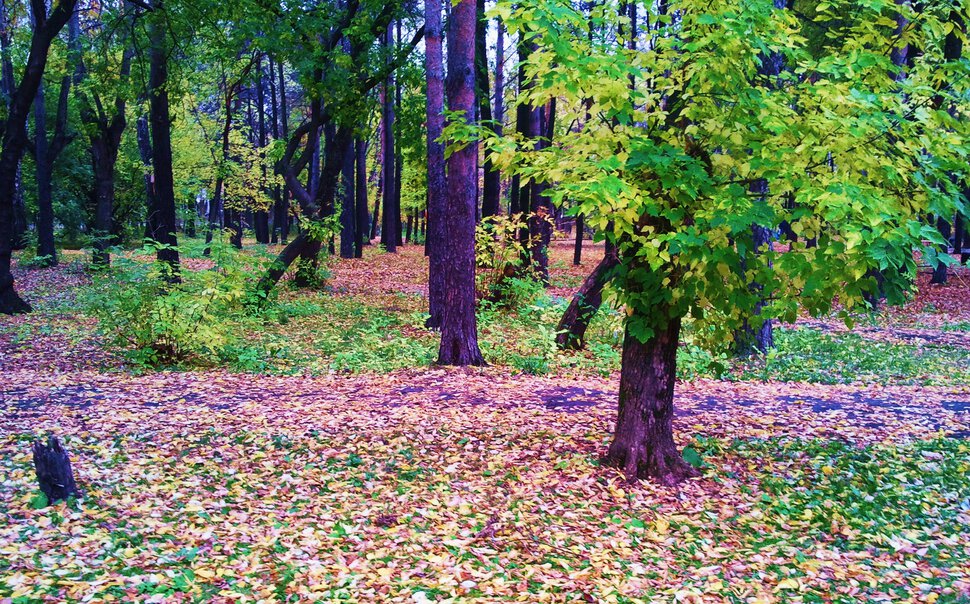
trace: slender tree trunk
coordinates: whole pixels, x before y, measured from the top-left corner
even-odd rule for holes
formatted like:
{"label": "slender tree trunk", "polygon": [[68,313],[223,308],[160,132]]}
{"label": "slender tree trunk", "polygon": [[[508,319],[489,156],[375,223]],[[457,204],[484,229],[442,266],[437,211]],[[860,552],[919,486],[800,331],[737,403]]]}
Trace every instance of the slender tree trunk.
{"label": "slender tree trunk", "polygon": [[145,239],[151,239],[156,228],[155,224],[157,208],[153,170],[152,147],[149,122],[147,116],[140,116],[136,123],[136,131],[140,157],[144,171],[144,179],[146,194],[146,204]]}
{"label": "slender tree trunk", "polygon": [[[948,244],[951,233],[951,226],[949,221],[942,217],[937,217],[936,222],[936,226],[942,237],[947,243],[943,244],[940,254],[947,254],[948,250]],[[943,261],[939,261],[934,267],[932,276],[931,283],[936,284],[946,284],[948,279],[948,267]]]}
{"label": "slender tree trunk", "polygon": [[14,200],[18,167],[27,143],[26,125],[31,103],[36,96],[43,77],[49,51],[52,41],[67,22],[75,7],[77,0],[63,0],[54,5],[49,15],[36,15],[33,31],[30,48],[20,83],[13,92],[8,106],[5,126],[0,147],[0,314],[30,313],[31,307],[16,293],[14,280],[11,270],[11,264],[14,215]]}
{"label": "slender tree trunk", "polygon": [[46,121],[45,87],[42,81],[35,96],[34,111],[35,137],[34,149],[35,171],[38,210],[36,224],[38,240],[37,256],[44,258],[43,266],[55,266],[57,261],[54,232],[54,218],[52,192],[53,168],[51,155],[49,149]]}
{"label": "slender tree trunk", "polygon": [[[485,15],[485,0],[477,0],[476,56],[477,78],[477,94],[480,120],[494,132],[498,133],[499,129],[494,123],[491,109],[489,89],[489,75],[486,38],[487,37],[488,21]],[[492,166],[491,151],[486,149],[484,156],[484,170],[481,212],[482,218],[497,215],[499,211],[500,197],[500,172]]]}
{"label": "slender tree trunk", "polygon": [[357,236],[356,221],[357,223],[355,200],[355,165],[356,159],[354,149],[354,141],[351,137],[344,153],[341,172],[342,200],[340,218],[341,225],[340,244],[340,254],[342,258],[353,258]]}
{"label": "slender tree trunk", "polygon": [[[455,150],[447,160],[447,207],[438,214],[442,223],[448,227],[449,238],[438,241],[436,246],[444,272],[444,295],[442,301],[441,341],[439,349],[438,363],[446,365],[485,365],[477,341],[474,238],[476,205],[476,185],[478,177],[478,142],[469,142],[462,148]],[[450,111],[463,113],[465,121],[472,121],[475,110],[475,54],[476,0],[461,0],[453,8],[449,19],[447,93]]]}
{"label": "slender tree trunk", "polygon": [[356,209],[356,220],[354,258],[362,258],[363,250],[369,230],[369,219],[367,193],[367,174],[366,155],[367,151],[366,142],[362,139],[358,138],[355,143],[356,177],[355,183],[356,187],[355,199]]}
{"label": "slender tree trunk", "polygon": [[[396,192],[395,187],[395,147],[394,124],[395,119],[394,96],[394,77],[392,73],[386,78],[384,87],[383,110],[384,133],[382,173],[383,177],[383,219],[381,225],[381,242],[388,253],[396,253],[399,221],[395,211]],[[384,41],[385,48],[389,54],[394,45],[393,29],[388,27]]]}
{"label": "slender tree trunk", "polygon": [[[532,208],[529,218],[529,253],[532,269],[543,285],[549,285],[548,251],[554,228],[554,208],[550,199],[544,194],[548,187],[546,184],[534,182],[530,184],[532,191],[530,195]],[[545,148],[550,145],[553,137],[556,115],[556,104],[554,99],[538,115],[539,123],[533,126],[542,137],[537,143],[537,148]]]}
{"label": "slender tree trunk", "polygon": [[558,325],[557,330],[556,342],[559,348],[565,350],[579,350],[585,348],[585,334],[592,319],[601,306],[603,290],[613,270],[619,264],[615,253],[607,253],[586,279],[571,300]]}
{"label": "slender tree trunk", "polygon": [[425,0],[425,58],[427,85],[426,108],[427,138],[427,231],[425,247],[429,260],[429,317],[425,325],[430,328],[441,327],[443,301],[446,291],[444,258],[442,253],[446,232],[443,215],[447,208],[445,173],[444,145],[439,141],[444,127],[444,78],[442,44],[441,0]]}
{"label": "slender tree trunk", "polygon": [[[286,92],[286,84],[284,70],[284,62],[280,60],[277,64],[278,71],[280,114],[279,113],[282,138],[285,140],[289,138],[289,119]],[[290,198],[291,194],[287,185],[284,181],[281,192],[281,206],[278,210],[278,214],[280,234],[280,243],[285,245],[290,233]]]}
{"label": "slender tree trunk", "polygon": [[[405,243],[403,235],[403,214],[401,204],[403,157],[400,135],[400,126],[397,122],[397,116],[401,116],[401,80],[398,76],[394,79],[395,101],[395,123],[396,127],[394,152],[394,209],[397,240],[397,246],[401,246]],[[395,24],[397,43],[396,48],[400,48],[402,42],[401,35],[401,22],[399,18]]]}
{"label": "slender tree trunk", "polygon": [[[150,52],[149,94],[155,201],[156,205],[155,228],[151,238],[165,246],[157,251],[158,260],[169,264],[172,280],[178,280],[179,256],[177,248],[174,181],[172,164],[171,125],[168,90],[168,47],[165,30],[156,18],[150,20],[148,29]],[[154,4],[155,11],[159,12],[164,8],[161,1]]]}
{"label": "slender tree trunk", "polygon": [[[257,125],[258,143],[260,150],[264,150],[268,144],[265,111],[265,89],[263,83],[262,55],[257,60],[256,98],[257,106]],[[268,208],[258,207],[254,212],[254,219],[253,223],[255,235],[257,242],[263,244],[268,244],[270,241]],[[262,182],[266,184],[267,174],[265,161],[261,167]]]}
{"label": "slender tree trunk", "polygon": [[584,229],[585,229],[583,214],[580,213],[576,215],[575,226],[575,239],[573,261],[573,265],[577,266],[581,265],[581,261],[583,242]]}
{"label": "slender tree trunk", "polygon": [[687,478],[698,475],[697,471],[684,461],[673,439],[672,423],[674,415],[673,397],[675,381],[676,360],[681,320],[672,319],[646,342],[641,342],[627,330],[624,336],[619,394],[619,412],[613,440],[603,461],[606,465],[621,469],[630,481],[649,478],[665,485],[674,485]]}

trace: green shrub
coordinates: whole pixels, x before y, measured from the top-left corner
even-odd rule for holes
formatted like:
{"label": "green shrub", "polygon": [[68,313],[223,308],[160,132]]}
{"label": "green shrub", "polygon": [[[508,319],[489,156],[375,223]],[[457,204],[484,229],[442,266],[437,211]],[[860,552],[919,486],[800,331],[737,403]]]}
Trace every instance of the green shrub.
{"label": "green shrub", "polygon": [[[252,275],[259,275],[239,254],[214,241],[211,257],[216,266],[209,270],[179,272],[180,282],[174,282],[168,265],[156,262],[141,262],[123,257],[118,258],[111,269],[98,276],[81,298],[89,313],[98,318],[100,332],[111,345],[122,347],[134,365],[149,366],[214,363],[222,359],[221,350],[234,344],[239,337],[233,320],[253,315],[254,310],[260,308],[260,298],[252,292]],[[143,252],[154,253],[158,246],[149,246]]]}

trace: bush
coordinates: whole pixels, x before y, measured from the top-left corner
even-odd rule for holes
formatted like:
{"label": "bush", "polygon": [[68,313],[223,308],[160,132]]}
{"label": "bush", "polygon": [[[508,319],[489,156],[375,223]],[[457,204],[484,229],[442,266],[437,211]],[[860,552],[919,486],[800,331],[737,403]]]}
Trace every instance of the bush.
{"label": "bush", "polygon": [[525,270],[526,249],[519,238],[519,233],[528,228],[527,224],[519,213],[511,216],[499,215],[487,217],[478,225],[476,232],[476,287],[478,298],[511,307],[515,307],[533,301],[543,288]]}
{"label": "bush", "polygon": [[[260,306],[251,286],[251,276],[260,273],[245,266],[241,256],[224,245],[214,242],[211,257],[215,264],[211,270],[193,271],[185,270],[180,273],[181,282],[174,283],[168,265],[156,262],[142,262],[122,257],[118,258],[112,268],[96,278],[94,284],[82,297],[82,301],[99,321],[99,330],[109,343],[124,348],[132,362],[139,366],[175,365],[184,363],[203,364],[218,362],[221,350],[239,340],[233,325],[234,318],[252,315]],[[149,246],[143,252],[154,253],[158,248]]]}

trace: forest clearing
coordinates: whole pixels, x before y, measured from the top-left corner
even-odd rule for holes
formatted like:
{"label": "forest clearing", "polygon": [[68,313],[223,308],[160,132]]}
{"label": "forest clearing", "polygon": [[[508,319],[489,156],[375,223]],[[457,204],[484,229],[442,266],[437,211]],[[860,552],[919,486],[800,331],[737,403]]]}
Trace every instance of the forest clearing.
{"label": "forest clearing", "polygon": [[0,604],[125,602],[166,603],[426,602],[970,603],[970,62],[965,53],[970,4],[957,0],[0,0]]}

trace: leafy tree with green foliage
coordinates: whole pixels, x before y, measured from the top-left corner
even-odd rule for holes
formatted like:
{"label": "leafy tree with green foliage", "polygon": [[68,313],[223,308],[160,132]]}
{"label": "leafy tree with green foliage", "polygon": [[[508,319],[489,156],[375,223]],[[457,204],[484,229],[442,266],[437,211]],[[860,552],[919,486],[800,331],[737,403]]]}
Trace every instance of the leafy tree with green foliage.
{"label": "leafy tree with green foliage", "polygon": [[[883,288],[891,302],[901,300],[911,287],[915,248],[934,261],[940,233],[923,219],[928,214],[951,216],[961,202],[959,191],[967,184],[967,64],[944,57],[944,37],[954,30],[952,12],[965,19],[966,7],[958,1],[911,5],[841,0],[816,5],[817,18],[828,24],[820,45],[808,44],[797,14],[774,9],[771,0],[708,2],[685,0],[670,2],[668,13],[647,15],[660,28],[649,42],[631,51],[607,37],[623,21],[617,1],[596,5],[591,20],[567,0],[542,0],[525,5],[501,1],[496,10],[507,27],[535,46],[523,67],[532,84],[519,101],[536,107],[556,97],[564,122],[594,116],[566,140],[540,150],[513,138],[492,138],[493,160],[521,177],[554,184],[547,194],[559,205],[569,198],[598,234],[617,245],[618,262],[610,284],[626,310],[617,427],[604,461],[632,479],[651,478],[670,485],[697,473],[679,454],[672,431],[675,358],[683,322],[689,321],[710,347],[728,344],[746,317],[753,323],[777,317],[792,322],[802,310],[817,315],[832,312],[836,300],[846,321],[876,286],[871,270],[887,275]],[[752,224],[773,232],[786,222],[801,240],[783,245],[756,245]],[[897,45],[910,43],[923,49],[900,82],[890,55]],[[787,70],[768,79],[761,66],[766,57],[782,58]],[[900,13],[908,24],[902,36],[894,34]],[[770,192],[752,191],[752,183],[771,182]]]}

